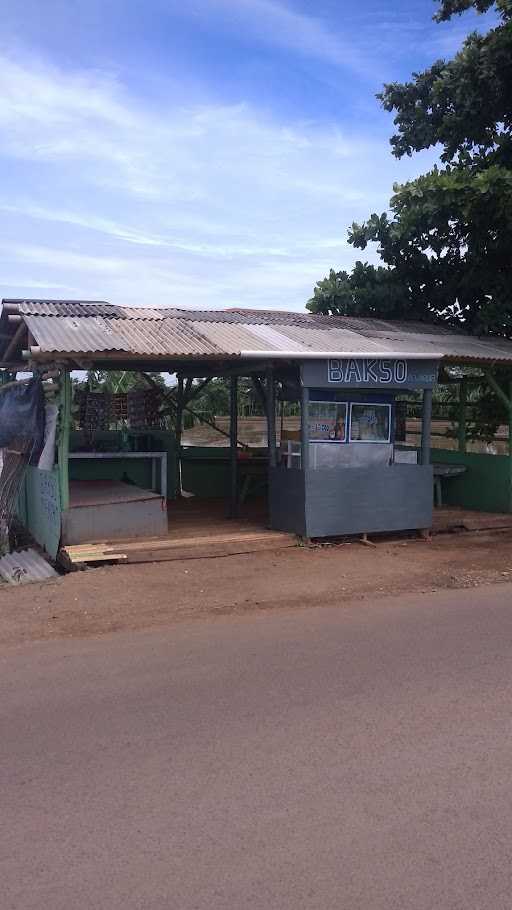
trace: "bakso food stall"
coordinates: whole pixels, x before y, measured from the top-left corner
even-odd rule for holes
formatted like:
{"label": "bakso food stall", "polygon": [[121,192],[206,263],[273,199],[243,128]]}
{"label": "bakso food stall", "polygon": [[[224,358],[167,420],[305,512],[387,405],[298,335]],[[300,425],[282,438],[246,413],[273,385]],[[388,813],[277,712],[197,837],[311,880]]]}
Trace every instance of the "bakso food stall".
{"label": "bakso food stall", "polygon": [[[432,523],[433,479],[430,462],[430,434],[432,390],[437,378],[438,361],[419,357],[406,359],[360,358],[305,360],[300,364],[301,443],[282,441],[280,454],[270,472],[270,514],[272,527],[311,537],[430,528]],[[397,397],[406,392],[419,390],[423,393],[423,429],[421,450],[400,448],[396,437]]]}
{"label": "bakso food stall", "polygon": [[[118,501],[106,503],[102,513],[129,514],[129,522],[120,521],[120,533],[155,536],[154,526],[134,499],[142,494],[166,534],[166,498],[181,490],[183,411],[208,382],[220,377],[230,391],[229,453],[222,456],[230,473],[219,486],[230,518],[245,518],[246,476],[266,475],[265,452],[249,452],[237,430],[240,407],[237,390],[241,380],[250,381],[268,423],[268,495],[262,504],[268,506],[267,526],[311,538],[432,528],[433,469],[430,463],[432,390],[438,378],[460,386],[459,452],[445,452],[450,469],[456,456],[476,487],[485,469],[466,457],[466,378],[487,384],[509,413],[509,461],[500,463],[499,496],[488,483],[488,501],[512,512],[512,385],[508,385],[512,363],[512,343],[505,338],[476,338],[446,325],[265,310],[196,310],[165,307],[122,307],[103,302],[6,300],[0,313],[0,372],[11,374],[27,370],[51,385],[44,393],[53,395],[58,413],[54,457],[48,471],[29,464],[27,475],[27,527],[49,552],[47,527],[51,526],[53,552],[66,540],[68,515],[76,482],[92,493],[94,484],[116,481],[128,485],[126,509],[121,511]],[[130,443],[101,439],[96,426],[94,447],[87,438],[88,416],[78,429],[79,416],[72,409],[72,370],[142,372],[147,386],[152,370],[175,376],[164,388],[170,418],[162,432],[173,438],[160,441],[153,419],[145,421],[151,437],[143,446],[127,412]],[[417,447],[401,446],[404,404],[413,395],[416,412],[422,411],[422,439]],[[207,459],[203,481],[205,515],[216,492],[211,472],[211,459]],[[169,452],[169,487],[156,469],[162,451]],[[94,533],[104,539],[104,527],[94,500]],[[280,410],[279,429],[276,434],[276,412]],[[137,517],[138,528],[129,527]]]}

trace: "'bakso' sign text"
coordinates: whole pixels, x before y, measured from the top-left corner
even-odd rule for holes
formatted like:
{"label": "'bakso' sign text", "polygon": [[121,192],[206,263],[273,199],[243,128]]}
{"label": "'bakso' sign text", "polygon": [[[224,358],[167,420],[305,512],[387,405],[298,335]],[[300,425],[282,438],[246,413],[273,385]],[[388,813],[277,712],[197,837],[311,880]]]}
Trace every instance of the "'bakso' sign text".
{"label": "'bakso' sign text", "polygon": [[370,359],[330,359],[328,363],[328,381],[331,383],[351,385],[357,384],[380,385],[401,385],[406,384],[408,376],[408,364],[406,360]]}
{"label": "'bakso' sign text", "polygon": [[303,362],[301,368],[301,378],[303,386],[311,388],[368,390],[367,389],[396,391],[414,389],[431,389],[436,382],[439,363],[435,360],[425,360],[421,358],[400,358],[343,357],[327,359],[309,359]]}

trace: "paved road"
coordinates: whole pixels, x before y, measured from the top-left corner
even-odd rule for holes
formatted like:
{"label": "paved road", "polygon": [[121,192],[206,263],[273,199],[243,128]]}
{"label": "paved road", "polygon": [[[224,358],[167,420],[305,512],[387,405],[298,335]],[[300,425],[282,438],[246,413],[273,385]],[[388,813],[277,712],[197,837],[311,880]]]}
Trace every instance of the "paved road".
{"label": "paved road", "polygon": [[0,907],[4,910],[285,910],[456,910],[510,910],[512,896],[512,585],[403,598],[339,609],[316,609],[200,622],[163,631],[82,641],[41,643],[1,654]]}

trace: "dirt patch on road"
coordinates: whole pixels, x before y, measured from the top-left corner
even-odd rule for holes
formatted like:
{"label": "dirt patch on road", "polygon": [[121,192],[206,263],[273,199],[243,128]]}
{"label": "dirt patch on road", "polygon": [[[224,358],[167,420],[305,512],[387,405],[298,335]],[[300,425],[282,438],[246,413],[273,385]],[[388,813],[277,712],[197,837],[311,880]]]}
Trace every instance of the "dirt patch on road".
{"label": "dirt patch on road", "polygon": [[512,532],[439,536],[431,542],[416,540],[380,542],[376,547],[365,547],[358,543],[308,549],[299,547],[277,551],[164,563],[104,567],[75,573],[51,582],[15,588],[5,585],[0,586],[0,644],[12,645],[31,640],[96,635],[114,631],[144,629],[200,617],[259,610],[329,604],[343,606],[358,599],[394,593],[431,591],[443,588],[461,588],[512,580]]}

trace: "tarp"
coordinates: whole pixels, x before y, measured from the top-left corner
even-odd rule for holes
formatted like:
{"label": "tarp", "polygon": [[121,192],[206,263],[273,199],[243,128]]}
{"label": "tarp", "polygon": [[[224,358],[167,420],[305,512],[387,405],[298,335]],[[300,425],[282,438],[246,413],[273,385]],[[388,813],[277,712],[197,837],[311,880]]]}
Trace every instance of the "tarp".
{"label": "tarp", "polygon": [[44,444],[39,458],[38,467],[40,470],[51,471],[55,462],[55,447],[58,416],[58,406],[53,404],[46,404],[45,411],[45,421]]}
{"label": "tarp", "polygon": [[16,442],[22,444],[32,463],[36,462],[43,444],[45,423],[45,404],[42,384],[39,379],[32,379],[28,383],[16,385],[0,392],[0,448],[8,448]]}

